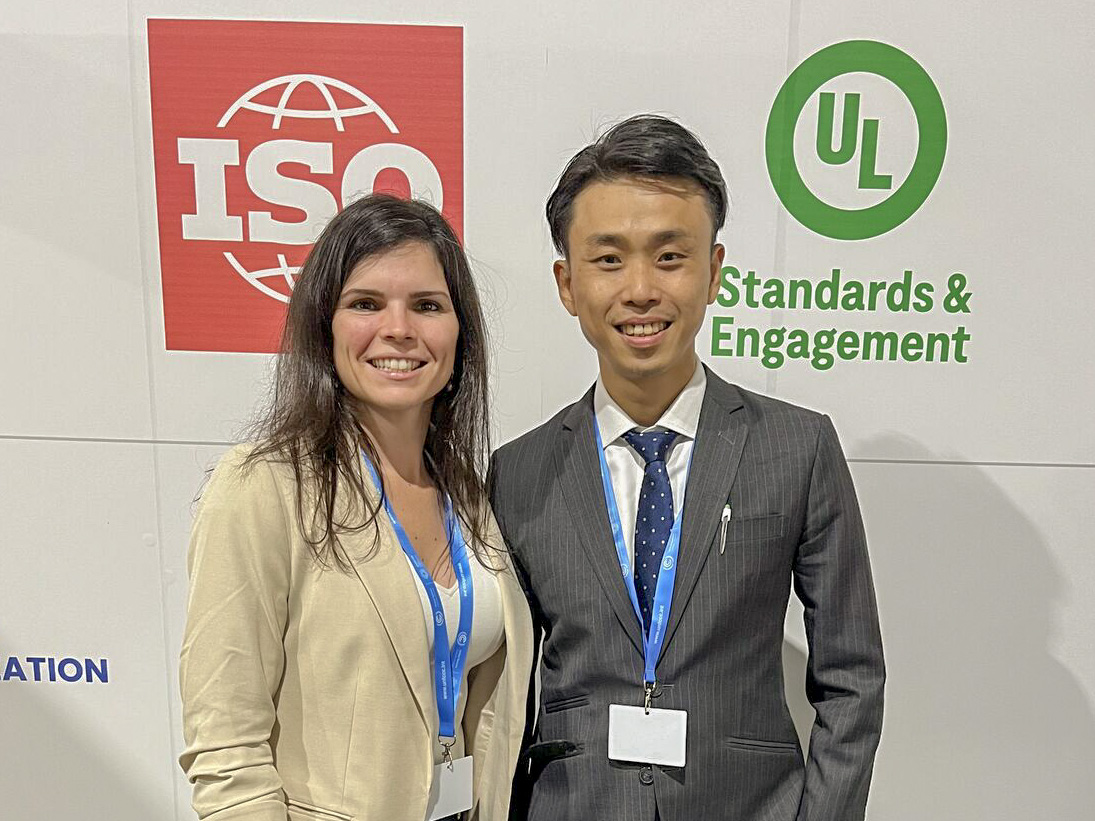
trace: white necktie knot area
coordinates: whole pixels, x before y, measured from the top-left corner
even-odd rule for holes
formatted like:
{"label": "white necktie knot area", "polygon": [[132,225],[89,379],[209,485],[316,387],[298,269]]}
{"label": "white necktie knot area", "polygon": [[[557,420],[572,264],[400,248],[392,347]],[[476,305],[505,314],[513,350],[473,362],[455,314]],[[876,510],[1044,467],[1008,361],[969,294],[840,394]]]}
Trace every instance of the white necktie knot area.
{"label": "white necktie knot area", "polygon": [[632,430],[623,434],[623,437],[628,443],[644,460],[649,465],[656,462],[664,464],[669,451],[677,437],[677,433],[673,431],[651,431],[643,433],[636,430]]}

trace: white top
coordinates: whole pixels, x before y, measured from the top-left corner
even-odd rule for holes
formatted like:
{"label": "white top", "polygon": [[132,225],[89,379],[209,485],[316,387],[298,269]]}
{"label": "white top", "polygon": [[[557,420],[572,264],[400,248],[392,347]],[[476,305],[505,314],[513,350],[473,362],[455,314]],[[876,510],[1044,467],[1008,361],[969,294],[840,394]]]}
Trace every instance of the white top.
{"label": "white top", "polygon": [[[468,671],[491,657],[501,645],[504,637],[504,618],[499,584],[495,574],[482,565],[473,555],[469,555],[473,594],[473,617],[471,641],[462,679],[456,715],[456,727],[461,726],[466,700]],[[459,583],[449,588],[436,585],[445,614],[450,648],[455,640],[459,628],[460,606]],[[432,607],[425,589],[407,558],[421,601],[428,639],[432,683],[434,632]],[[442,762],[442,748],[435,743],[435,763]]]}
{"label": "white top", "polygon": [[610,396],[601,379],[597,380],[594,395],[595,416],[605,450],[605,457],[618,507],[628,556],[634,562],[635,523],[640,491],[646,464],[642,456],[623,439],[623,434],[633,429],[645,432],[656,430],[671,430],[679,434],[670,449],[666,464],[672,490],[674,516],[680,510],[685,488],[688,468],[698,428],[698,423],[706,388],[706,374],[699,361],[690,380],[655,424],[646,428],[634,422]]}

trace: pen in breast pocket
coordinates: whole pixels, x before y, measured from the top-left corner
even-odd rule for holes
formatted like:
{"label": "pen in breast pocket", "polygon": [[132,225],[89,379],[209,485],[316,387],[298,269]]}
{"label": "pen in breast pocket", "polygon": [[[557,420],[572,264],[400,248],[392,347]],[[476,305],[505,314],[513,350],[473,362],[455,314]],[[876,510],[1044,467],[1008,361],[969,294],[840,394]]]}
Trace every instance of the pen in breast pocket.
{"label": "pen in breast pocket", "polygon": [[721,518],[721,538],[720,555],[723,555],[725,551],[728,525],[732,516],[732,511],[731,506],[728,504],[724,506]]}

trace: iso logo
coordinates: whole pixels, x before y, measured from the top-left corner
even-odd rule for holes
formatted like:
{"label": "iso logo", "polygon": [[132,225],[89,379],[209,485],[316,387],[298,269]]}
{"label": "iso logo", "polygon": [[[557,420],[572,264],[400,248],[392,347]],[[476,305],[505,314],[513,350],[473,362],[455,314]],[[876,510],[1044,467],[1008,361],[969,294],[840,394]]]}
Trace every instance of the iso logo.
{"label": "iso logo", "polygon": [[457,637],[457,644],[462,647],[466,645],[468,640],[467,634],[464,632],[460,632]]}
{"label": "iso logo", "polygon": [[[265,201],[301,211],[305,219],[289,221],[276,218],[270,210],[247,211],[248,242],[309,246],[340,206],[328,188],[319,182],[279,171],[284,166],[299,165],[316,174],[330,175],[334,169],[334,146],[331,142],[276,138],[259,144],[242,160],[237,139],[183,138],[177,139],[179,163],[193,166],[196,201],[195,213],[182,215],[183,239],[240,242],[244,240],[243,216],[229,214],[225,173],[228,166],[244,164],[246,181],[252,193]],[[278,131],[286,119],[330,121],[335,131],[344,132],[346,118],[376,116],[393,136],[400,132],[391,117],[364,92],[341,80],[312,74],[278,76],[252,87],[230,105],[217,123],[217,129],[226,129],[241,108],[269,116],[271,131]],[[444,193],[440,175],[430,158],[416,148],[396,142],[382,142],[366,146],[352,156],[341,173],[341,205],[372,191],[379,173],[392,168],[404,173],[415,196],[428,199],[439,209],[443,209]],[[288,265],[284,253],[276,253],[277,265],[257,270],[248,270],[231,250],[222,252],[226,261],[247,283],[269,297],[287,303],[300,267]],[[293,107],[293,98],[313,89],[326,105]],[[357,103],[351,107],[340,107],[335,100],[336,91]],[[270,91],[276,93],[276,103],[260,102]],[[271,278],[285,287],[279,291],[265,282]]]}
{"label": "iso logo", "polygon": [[669,555],[665,555],[662,561],[662,568],[665,570],[671,570],[674,565],[674,561],[673,557]]}
{"label": "iso logo", "polygon": [[926,200],[939,178],[947,148],[947,123],[942,99],[931,77],[910,55],[881,42],[859,40],[833,44],[808,57],[790,74],[776,96],[766,127],[765,148],[768,173],[777,195],[788,212],[810,230],[833,239],[860,240],[882,235],[908,220]]}
{"label": "iso logo", "polygon": [[440,611],[437,611],[434,618],[436,625],[441,626],[445,620],[444,613]]}
{"label": "iso logo", "polygon": [[346,204],[373,191],[423,198],[440,208],[460,235],[463,221],[463,29],[456,26],[153,18],[147,24],[159,261],[162,288],[165,341],[167,350],[271,353],[277,351],[286,309],[308,250],[328,221]]}

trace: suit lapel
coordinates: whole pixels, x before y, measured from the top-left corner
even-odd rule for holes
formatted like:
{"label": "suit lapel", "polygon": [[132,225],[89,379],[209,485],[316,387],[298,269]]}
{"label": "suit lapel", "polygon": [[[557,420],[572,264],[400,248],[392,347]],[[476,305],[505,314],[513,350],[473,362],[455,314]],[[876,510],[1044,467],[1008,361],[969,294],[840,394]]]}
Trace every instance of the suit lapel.
{"label": "suit lapel", "polygon": [[740,394],[736,389],[707,370],[707,382],[685,495],[685,506],[676,582],[663,651],[672,639],[707,558],[741,459],[748,432],[748,424]]}
{"label": "suit lapel", "polygon": [[618,619],[637,650],[644,652],[640,626],[623,581],[608,517],[597,451],[592,388],[564,417],[560,446],[556,449],[555,461],[568,511],[594,573]]}
{"label": "suit lapel", "polygon": [[428,639],[415,578],[409,567],[386,516],[382,513],[378,518],[379,544],[372,552],[372,528],[367,528],[346,538],[349,556],[367,555],[367,559],[353,562],[354,571],[376,609],[398,659],[424,721],[433,738],[437,733],[439,720],[435,703],[434,684],[432,680]]}

